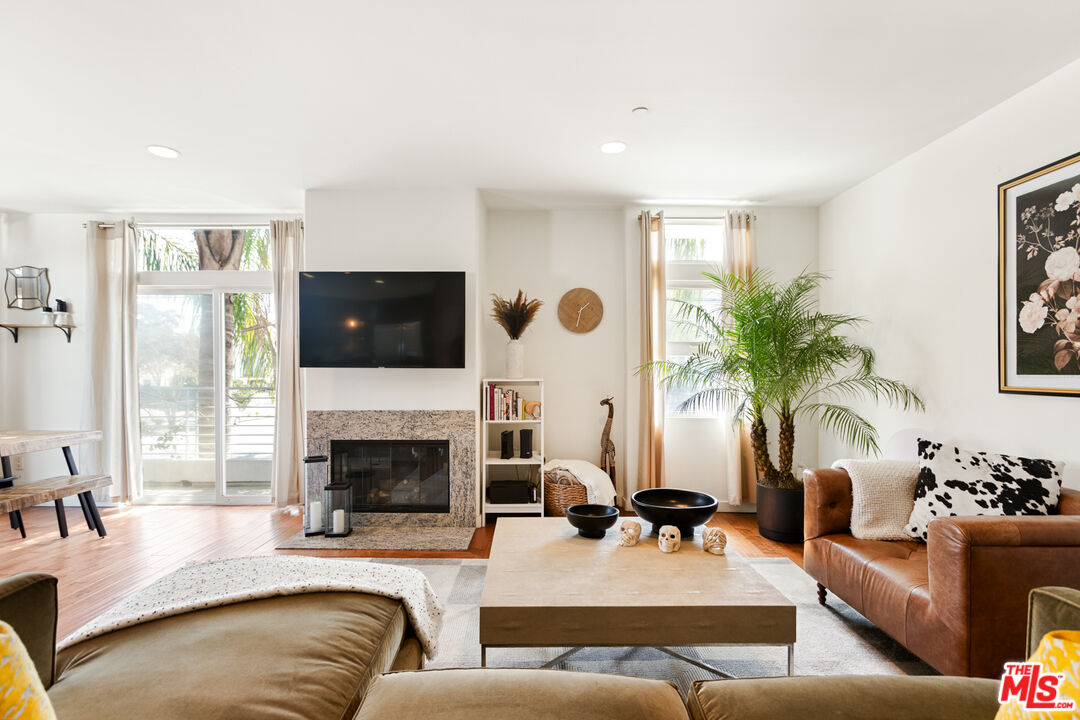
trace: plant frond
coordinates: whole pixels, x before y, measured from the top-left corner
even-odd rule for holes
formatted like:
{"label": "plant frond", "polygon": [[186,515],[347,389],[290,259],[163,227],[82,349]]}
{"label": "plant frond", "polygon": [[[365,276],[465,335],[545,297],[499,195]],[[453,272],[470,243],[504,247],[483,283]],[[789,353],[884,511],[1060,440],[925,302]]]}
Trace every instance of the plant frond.
{"label": "plant frond", "polygon": [[536,299],[530,300],[520,288],[515,300],[507,300],[496,294],[492,293],[492,317],[504,330],[511,339],[519,339],[524,332],[534,319],[543,302]]}

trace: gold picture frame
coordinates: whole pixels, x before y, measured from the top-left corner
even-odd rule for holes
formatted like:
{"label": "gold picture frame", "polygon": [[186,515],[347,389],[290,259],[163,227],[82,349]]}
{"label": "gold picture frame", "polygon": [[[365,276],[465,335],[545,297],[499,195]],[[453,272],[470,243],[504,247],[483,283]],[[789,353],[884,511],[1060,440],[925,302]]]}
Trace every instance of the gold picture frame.
{"label": "gold picture frame", "polygon": [[1080,396],[1080,152],[998,185],[998,296],[999,392],[1063,396]]}

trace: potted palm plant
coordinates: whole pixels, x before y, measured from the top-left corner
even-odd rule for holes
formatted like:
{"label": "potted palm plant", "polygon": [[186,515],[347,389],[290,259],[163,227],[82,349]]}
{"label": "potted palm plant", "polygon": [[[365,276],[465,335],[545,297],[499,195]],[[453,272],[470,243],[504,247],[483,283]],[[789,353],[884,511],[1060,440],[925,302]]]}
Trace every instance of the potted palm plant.
{"label": "potted palm plant", "polygon": [[[720,302],[711,308],[680,300],[674,318],[698,343],[693,353],[683,361],[661,361],[644,365],[640,369],[657,377],[662,387],[693,391],[679,408],[685,411],[728,411],[738,424],[748,423],[758,479],[757,516],[761,535],[784,542],[802,542],[803,482],[792,473],[796,420],[815,421],[866,455],[879,453],[877,432],[870,422],[842,401],[854,397],[868,398],[908,409],[925,407],[916,392],[903,383],[876,374],[874,351],[842,334],[865,322],[858,316],[822,313],[817,308],[817,289],[826,275],[806,272],[784,284],[775,282],[767,271],[756,270],[747,277],[723,273],[704,273],[720,294]],[[778,422],[777,456],[775,465],[769,444],[767,418],[772,415]]]}

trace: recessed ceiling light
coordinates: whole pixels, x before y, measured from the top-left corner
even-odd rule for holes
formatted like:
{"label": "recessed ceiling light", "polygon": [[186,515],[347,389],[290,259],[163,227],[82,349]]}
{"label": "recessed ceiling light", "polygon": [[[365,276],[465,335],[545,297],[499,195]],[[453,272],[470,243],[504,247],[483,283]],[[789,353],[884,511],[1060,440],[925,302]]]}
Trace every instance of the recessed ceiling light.
{"label": "recessed ceiling light", "polygon": [[600,152],[607,154],[616,154],[624,152],[627,148],[627,143],[620,141],[610,141],[603,143],[600,147]]}
{"label": "recessed ceiling light", "polygon": [[649,108],[646,106],[637,106],[632,109],[632,113],[639,114],[645,114],[649,112]]}
{"label": "recessed ceiling light", "polygon": [[146,148],[148,152],[157,157],[168,159],[176,159],[180,156],[180,152],[170,147],[161,145],[148,145]]}

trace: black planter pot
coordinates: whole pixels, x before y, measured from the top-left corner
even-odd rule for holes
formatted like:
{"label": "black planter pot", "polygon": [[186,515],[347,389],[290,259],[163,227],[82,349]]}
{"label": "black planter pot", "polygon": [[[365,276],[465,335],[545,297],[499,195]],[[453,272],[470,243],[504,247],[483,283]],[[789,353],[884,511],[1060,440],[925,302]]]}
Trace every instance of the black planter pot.
{"label": "black planter pot", "polygon": [[776,541],[790,543],[802,543],[804,539],[803,532],[804,524],[804,490],[773,488],[758,484],[756,510],[759,531],[762,536]]}

